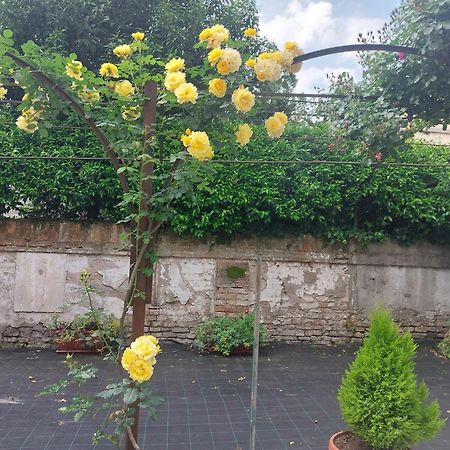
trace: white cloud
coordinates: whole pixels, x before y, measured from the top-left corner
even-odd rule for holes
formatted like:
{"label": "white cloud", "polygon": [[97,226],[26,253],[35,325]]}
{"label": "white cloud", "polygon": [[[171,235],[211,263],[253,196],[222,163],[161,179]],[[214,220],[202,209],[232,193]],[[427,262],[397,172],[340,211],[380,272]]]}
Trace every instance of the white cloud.
{"label": "white cloud", "polygon": [[323,67],[316,67],[303,67],[301,71],[297,75],[298,82],[294,92],[301,93],[310,93],[315,92],[316,87],[324,89],[328,88],[328,82],[326,74],[339,74],[343,72],[347,72],[354,77],[358,76],[357,72],[351,67],[333,67],[329,66]]}

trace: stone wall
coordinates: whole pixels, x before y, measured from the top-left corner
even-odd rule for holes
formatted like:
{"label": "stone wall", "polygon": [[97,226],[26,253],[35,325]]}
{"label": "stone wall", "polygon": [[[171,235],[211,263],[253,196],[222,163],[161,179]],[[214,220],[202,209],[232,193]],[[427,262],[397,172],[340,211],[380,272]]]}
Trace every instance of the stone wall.
{"label": "stone wall", "polygon": [[[366,328],[368,312],[377,302],[388,305],[401,325],[417,336],[433,338],[444,335],[450,315],[450,249],[426,244],[404,247],[392,242],[362,248],[357,245],[327,247],[320,241],[310,236],[286,238],[238,238],[228,241],[221,241],[215,238],[199,241],[189,237],[182,238],[166,233],[159,238],[158,251],[160,258],[154,277],[154,297],[147,309],[147,326],[149,331],[160,337],[188,341],[193,339],[196,325],[202,318],[218,315],[238,315],[252,310],[255,302],[256,270],[256,254],[262,259],[261,299],[262,319],[273,339],[314,341],[320,343],[331,343],[361,339]],[[0,339],[4,342],[48,342],[49,336],[46,327],[54,313],[60,313],[62,318],[70,319],[74,314],[86,311],[86,304],[79,290],[78,276],[86,268],[92,273],[92,281],[99,291],[94,300],[96,304],[118,314],[126,288],[128,269],[128,249],[119,238],[122,228],[112,224],[89,224],[74,222],[35,222],[23,220],[3,220],[0,224]]]}

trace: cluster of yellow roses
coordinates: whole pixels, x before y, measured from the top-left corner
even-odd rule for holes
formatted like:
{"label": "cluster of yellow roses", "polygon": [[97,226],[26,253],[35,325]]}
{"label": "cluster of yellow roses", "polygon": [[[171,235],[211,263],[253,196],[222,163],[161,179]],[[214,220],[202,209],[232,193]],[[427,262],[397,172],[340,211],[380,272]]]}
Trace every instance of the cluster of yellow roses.
{"label": "cluster of yellow roses", "polygon": [[[268,52],[263,52],[255,59],[246,60],[246,66],[254,70],[256,78],[262,82],[279,80],[283,70],[293,73],[298,72],[301,67],[301,63],[293,64],[294,58],[304,54],[296,42],[287,42],[282,51]],[[208,62],[214,67],[220,75],[225,76],[237,72],[242,65],[241,54],[235,49],[221,46],[229,40],[229,31],[222,25],[218,24],[203,30],[199,35],[199,42],[207,44],[207,48],[211,49],[207,56]],[[192,84],[189,92],[184,88],[177,92],[180,86],[186,85],[184,72],[184,60],[178,59],[170,60],[166,65],[167,72],[165,82],[165,87],[176,95],[179,103],[190,101],[194,104],[197,97],[197,89]],[[191,155],[200,160],[210,159],[214,154],[209,141],[208,135],[204,132],[187,129],[181,137],[181,141]],[[237,111],[245,113],[250,111],[255,104],[255,95],[246,87],[242,85],[234,90],[231,96],[231,100]],[[284,112],[277,112],[264,121],[268,135],[273,138],[280,138],[284,131],[289,118]],[[219,98],[225,97],[228,88],[227,81],[222,78],[212,78],[208,84],[208,89],[211,94]],[[236,140],[240,145],[247,145],[252,137],[253,132],[249,124],[241,124],[235,132]],[[247,28],[244,32],[244,36],[250,38],[256,37],[258,31],[253,28]],[[187,101],[185,97],[194,99]]]}
{"label": "cluster of yellow roses", "polygon": [[191,83],[186,82],[186,74],[183,72],[185,63],[184,59],[178,58],[174,58],[165,65],[166,75],[164,84],[167,90],[174,93],[177,98],[178,103],[182,104],[185,103],[191,103],[195,104],[198,97],[198,89]]}
{"label": "cluster of yellow roses", "polygon": [[37,110],[32,107],[23,110],[21,115],[16,119],[16,124],[18,128],[24,131],[32,134],[38,130],[38,121],[42,113],[42,110]]}
{"label": "cluster of yellow roses", "polygon": [[141,383],[148,380],[152,377],[154,371],[153,367],[156,362],[156,356],[160,351],[160,347],[156,338],[151,335],[145,335],[139,337],[126,348],[121,359],[121,365],[128,373],[131,379],[138,383]]}

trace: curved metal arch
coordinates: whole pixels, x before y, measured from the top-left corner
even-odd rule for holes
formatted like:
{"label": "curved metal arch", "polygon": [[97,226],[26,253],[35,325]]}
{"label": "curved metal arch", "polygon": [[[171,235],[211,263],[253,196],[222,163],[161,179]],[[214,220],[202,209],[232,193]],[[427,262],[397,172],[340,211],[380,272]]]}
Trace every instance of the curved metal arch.
{"label": "curved metal arch", "polygon": [[352,45],[347,45],[327,48],[316,51],[303,54],[294,58],[293,63],[294,64],[302,62],[324,56],[340,53],[359,51],[375,51],[398,52],[402,52],[406,54],[412,54],[419,55],[419,49],[413,47],[397,45],[379,44],[354,44]]}

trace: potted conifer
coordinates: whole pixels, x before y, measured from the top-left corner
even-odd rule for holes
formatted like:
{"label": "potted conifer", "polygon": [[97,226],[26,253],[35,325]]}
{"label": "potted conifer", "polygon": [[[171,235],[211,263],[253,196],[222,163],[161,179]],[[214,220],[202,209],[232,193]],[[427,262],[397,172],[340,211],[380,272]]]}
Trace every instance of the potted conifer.
{"label": "potted conifer", "polygon": [[409,332],[401,334],[399,327],[394,323],[388,310],[378,305],[372,314],[369,332],[349,369],[345,372],[338,395],[338,399],[343,417],[351,430],[335,434],[329,441],[329,450],[406,450],[422,441],[434,438],[444,425],[444,421],[440,417],[440,409],[437,401],[425,403],[428,396],[428,390],[424,382],[418,384],[414,372],[416,347]]}

